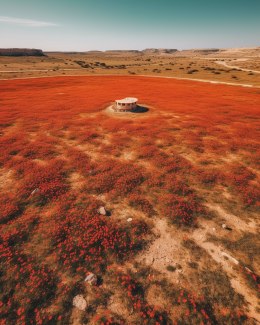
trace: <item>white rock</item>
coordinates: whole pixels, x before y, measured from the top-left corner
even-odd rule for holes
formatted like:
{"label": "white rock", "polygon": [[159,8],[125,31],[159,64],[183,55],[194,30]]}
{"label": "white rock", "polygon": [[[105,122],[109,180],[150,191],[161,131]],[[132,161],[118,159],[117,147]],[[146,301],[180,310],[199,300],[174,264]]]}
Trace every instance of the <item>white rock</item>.
{"label": "white rock", "polygon": [[82,311],[86,311],[85,310],[87,306],[87,303],[83,296],[82,295],[78,295],[74,297],[73,300],[73,306],[74,306],[80,310]]}
{"label": "white rock", "polygon": [[39,192],[39,188],[34,189],[31,193],[31,195],[33,195],[38,192]]}
{"label": "white rock", "polygon": [[226,224],[222,224],[222,228],[225,229],[227,228],[227,225]]}
{"label": "white rock", "polygon": [[248,272],[252,273],[254,272],[247,267],[245,267],[245,268]]}
{"label": "white rock", "polygon": [[239,264],[239,261],[230,255],[224,252],[221,252],[221,255],[227,258],[237,265]]}
{"label": "white rock", "polygon": [[131,222],[133,219],[132,218],[128,218],[127,221],[127,222]]}
{"label": "white rock", "polygon": [[97,283],[97,276],[93,273],[89,273],[85,279],[84,281],[91,285],[96,285]]}
{"label": "white rock", "polygon": [[107,214],[107,212],[104,206],[102,206],[98,208],[98,212],[100,215],[104,215],[105,217]]}

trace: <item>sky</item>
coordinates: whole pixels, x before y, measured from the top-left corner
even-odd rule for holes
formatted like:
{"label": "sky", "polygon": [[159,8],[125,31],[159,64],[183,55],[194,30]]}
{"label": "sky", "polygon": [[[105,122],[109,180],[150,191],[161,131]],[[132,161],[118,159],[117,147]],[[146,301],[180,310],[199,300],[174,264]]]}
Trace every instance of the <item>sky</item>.
{"label": "sky", "polygon": [[0,0],[0,48],[14,47],[19,48],[38,48],[47,51],[79,51],[121,49],[125,50],[129,49],[162,48],[175,48],[179,49],[206,48],[249,47],[260,46],[260,0]]}

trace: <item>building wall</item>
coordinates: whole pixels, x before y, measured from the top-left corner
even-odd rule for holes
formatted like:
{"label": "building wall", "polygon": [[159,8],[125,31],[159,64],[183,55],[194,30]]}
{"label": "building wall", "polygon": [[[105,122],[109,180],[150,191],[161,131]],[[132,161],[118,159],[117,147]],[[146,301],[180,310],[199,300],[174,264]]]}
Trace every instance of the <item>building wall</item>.
{"label": "building wall", "polygon": [[125,105],[119,105],[119,103],[116,103],[116,110],[119,111],[130,111],[136,108],[137,104],[135,103],[125,103]]}

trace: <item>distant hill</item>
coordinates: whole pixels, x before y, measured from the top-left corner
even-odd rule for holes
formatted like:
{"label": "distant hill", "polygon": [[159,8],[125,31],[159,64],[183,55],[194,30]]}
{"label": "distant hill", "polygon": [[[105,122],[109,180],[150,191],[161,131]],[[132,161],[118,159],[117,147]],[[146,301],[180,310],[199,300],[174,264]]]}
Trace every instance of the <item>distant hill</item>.
{"label": "distant hill", "polygon": [[158,48],[160,49],[154,48],[149,48],[142,51],[142,52],[146,54],[172,54],[178,51],[177,49],[170,49]]}
{"label": "distant hill", "polygon": [[126,52],[135,53],[140,53],[140,51],[138,50],[106,50],[105,53],[113,53],[117,52],[120,53],[125,52],[128,53]]}
{"label": "distant hill", "polygon": [[40,49],[15,48],[1,49],[0,47],[0,56],[11,56],[15,57],[28,56],[35,56],[39,57],[44,56],[48,56],[48,54],[52,54],[59,53],[67,55],[90,55],[105,56],[107,55],[117,57],[117,56],[121,57],[122,55],[131,56],[139,55],[141,56],[145,55],[152,56],[161,56],[184,57],[207,57],[211,58],[240,57],[260,57],[260,47],[253,47],[249,48],[223,48],[193,49],[181,50],[169,48],[149,48],[142,50],[111,50],[101,51],[97,50],[85,51],[54,51],[44,52]]}
{"label": "distant hill", "polygon": [[36,49],[18,48],[8,48],[6,49],[0,49],[0,56],[13,56],[17,57],[22,56],[45,56],[45,55],[41,49]]}
{"label": "distant hill", "polygon": [[198,49],[196,50],[195,48],[194,52],[197,53],[208,55],[207,54],[217,53],[221,51],[221,49],[217,49],[215,48],[213,49]]}
{"label": "distant hill", "polygon": [[254,47],[250,48],[223,48],[219,49],[215,48],[211,49],[194,49],[178,51],[175,56],[192,57],[204,57],[206,56],[212,58],[223,58],[228,57],[232,58],[251,57],[260,57],[260,47]]}

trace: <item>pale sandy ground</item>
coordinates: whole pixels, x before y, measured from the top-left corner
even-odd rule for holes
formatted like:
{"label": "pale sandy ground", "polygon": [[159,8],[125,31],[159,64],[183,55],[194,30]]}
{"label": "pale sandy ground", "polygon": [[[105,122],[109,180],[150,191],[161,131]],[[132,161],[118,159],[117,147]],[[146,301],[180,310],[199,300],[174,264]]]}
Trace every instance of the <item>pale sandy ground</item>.
{"label": "pale sandy ground", "polygon": [[239,272],[232,266],[234,265],[238,265],[237,261],[226,249],[207,240],[207,236],[212,230],[207,228],[206,226],[193,232],[192,237],[197,244],[201,247],[205,249],[210,256],[218,263],[222,266],[222,268],[229,277],[232,286],[235,291],[243,296],[247,304],[248,311],[248,315],[260,323],[260,314],[256,310],[257,307],[259,307],[259,301],[252,290],[245,284],[243,279]]}
{"label": "pale sandy ground", "polygon": [[[228,68],[240,69],[241,70],[247,72],[260,73],[260,71],[256,70],[242,68],[238,66],[230,65],[229,65],[224,61],[215,61],[216,63],[224,66]],[[238,59],[235,61],[241,62],[246,61],[246,59]]]}
{"label": "pale sandy ground", "polygon": [[213,51],[205,52],[198,50],[179,51],[172,54],[148,52],[139,53],[124,51],[110,52],[112,51],[98,53],[94,52],[78,53],[59,53],[55,52],[49,53],[44,57],[0,57],[0,79],[9,79],[39,77],[56,76],[108,75],[140,75],[162,77],[167,77],[207,82],[225,83],[231,85],[236,84],[246,86],[260,86],[260,80],[259,76],[260,66],[260,48],[256,48],[247,49],[228,49],[217,52]]}
{"label": "pale sandy ground", "polygon": [[[259,86],[254,86],[250,84],[246,84],[234,83],[218,81],[210,80],[198,79],[192,78],[188,78],[170,77],[152,76],[147,76],[147,77],[164,78],[174,79],[181,80],[188,80],[202,82],[216,84],[222,84],[236,86],[249,87],[260,88]],[[145,76],[147,75],[143,75],[141,76]]]}
{"label": "pale sandy ground", "polygon": [[[183,249],[180,244],[181,242],[179,236],[171,225],[169,225],[165,219],[157,219],[154,223],[154,231],[157,237],[155,240],[147,250],[141,253],[137,260],[153,268],[166,276],[171,283],[179,284],[182,280],[182,273],[185,273],[185,269],[181,268],[177,269],[176,272],[172,273],[166,270],[167,265],[184,265],[187,258]],[[253,290],[247,286],[240,272],[234,266],[240,265],[238,261],[227,249],[220,245],[209,241],[208,235],[214,235],[218,226],[213,227],[206,221],[201,220],[198,228],[191,233],[191,237],[199,247],[203,248],[215,262],[219,264],[228,276],[235,291],[243,296],[247,305],[248,315],[256,321],[260,323],[260,314],[255,310],[259,306],[259,302]],[[210,207],[218,212],[221,217],[225,219],[230,224],[246,231],[256,232],[255,224],[243,222],[240,218],[228,213],[220,206],[214,205]]]}

